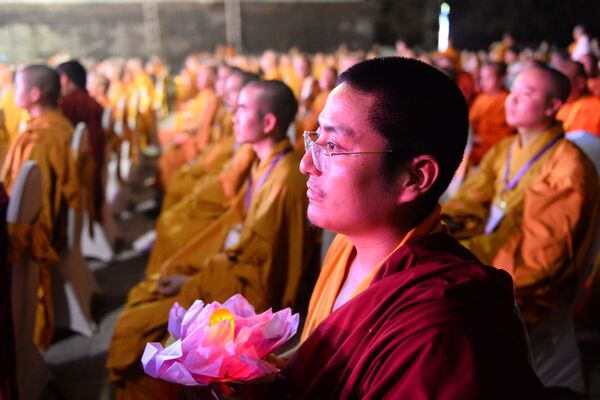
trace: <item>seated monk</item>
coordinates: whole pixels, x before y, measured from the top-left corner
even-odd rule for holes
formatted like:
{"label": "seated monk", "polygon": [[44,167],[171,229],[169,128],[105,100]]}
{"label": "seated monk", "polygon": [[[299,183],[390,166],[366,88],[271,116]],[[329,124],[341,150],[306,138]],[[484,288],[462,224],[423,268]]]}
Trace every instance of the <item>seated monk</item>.
{"label": "seated monk", "polygon": [[585,131],[600,137],[600,98],[591,94],[588,89],[587,84],[587,75],[585,69],[581,63],[569,60],[563,60],[557,65],[557,69],[565,75],[569,79],[571,87],[568,99],[558,112],[556,118],[560,121],[562,121],[565,132],[580,131]]}
{"label": "seated monk", "polygon": [[505,118],[505,108],[504,104],[508,93],[503,86],[506,73],[506,65],[499,63],[489,63],[482,66],[480,73],[480,87],[482,91],[475,99],[470,108],[469,118],[473,135],[473,147],[470,156],[470,160],[474,166],[479,164],[484,154],[494,145],[506,137],[514,133],[514,128],[508,125]]}
{"label": "seated monk", "polygon": [[512,280],[506,272],[485,265],[449,235],[440,218],[438,202],[461,160],[467,139],[468,123],[467,105],[456,84],[438,70],[414,59],[387,57],[360,62],[342,73],[319,118],[319,131],[306,136],[307,151],[301,162],[301,170],[308,175],[308,217],[313,224],[339,233],[330,247],[312,296],[300,346],[286,365],[272,390],[271,398],[340,399],[538,399],[543,397],[543,388],[528,363],[527,347],[522,325],[515,313]]}
{"label": "seated monk", "polygon": [[175,301],[188,308],[196,298],[205,301],[223,301],[237,293],[242,293],[259,312],[271,307],[294,306],[304,267],[311,257],[310,250],[315,247],[305,221],[305,178],[297,171],[300,160],[286,136],[287,128],[294,118],[298,105],[290,89],[280,81],[253,81],[244,87],[240,95],[234,121],[235,134],[239,143],[251,145],[257,157],[244,189],[239,193],[230,209],[189,242],[163,264],[160,279],[149,277],[131,290],[126,307],[115,326],[107,362],[111,381],[116,385],[117,399],[134,398],[175,398],[178,387],[163,381],[153,379],[143,374],[140,361],[146,342],[164,340],[169,336],[166,329],[169,311]]}
{"label": "seated monk", "polygon": [[323,109],[327,98],[334,86],[337,78],[337,70],[333,67],[325,66],[318,81],[319,91],[310,106],[310,108],[299,122],[300,129],[296,129],[297,133],[296,150],[303,152],[304,144],[302,133],[305,131],[315,131],[318,126],[318,117]]}
{"label": "seated monk", "polygon": [[[534,64],[517,75],[506,102],[506,120],[519,131],[517,136],[507,138],[491,149],[484,157],[477,172],[468,177],[459,191],[445,206],[442,212],[454,234],[462,239],[462,243],[485,262],[498,266],[511,274],[515,282],[517,300],[530,333],[550,316],[552,312],[573,298],[580,281],[582,258],[588,254],[600,206],[598,178],[591,162],[577,147],[565,138],[562,124],[555,119],[555,115],[569,94],[569,81],[561,73],[542,64]],[[552,389],[559,391],[568,390],[582,392],[583,381],[575,379],[569,386]],[[536,356],[543,354],[538,346],[540,339],[532,337],[532,343]],[[540,374],[541,381],[548,386],[556,386],[550,378]],[[540,373],[542,366],[536,359],[536,372]],[[551,353],[558,349],[545,349]]]}
{"label": "seated monk", "polygon": [[[210,137],[210,132],[218,106],[218,98],[215,92],[214,86],[216,74],[216,69],[212,65],[200,68],[197,79],[198,94],[194,99],[188,111],[189,118],[183,126],[173,132],[160,131],[159,138],[164,150],[159,159],[159,181],[163,189],[167,187],[173,174],[181,167],[194,159],[201,150],[208,144]],[[179,144],[174,143],[176,134],[188,134],[187,141]]]}
{"label": "seated monk", "polygon": [[73,127],[67,118],[58,110],[58,102],[60,94],[60,83],[58,74],[49,67],[41,65],[28,65],[16,74],[15,100],[18,106],[28,111],[31,117],[24,130],[10,146],[4,165],[1,179],[4,183],[10,196],[22,165],[28,160],[37,161],[41,171],[44,197],[41,211],[35,222],[35,258],[40,264],[40,287],[38,291],[38,307],[34,341],[41,348],[45,348],[50,344],[54,331],[54,315],[52,303],[50,264],[58,261],[58,256],[64,248],[67,238],[67,220],[68,208],[80,210],[80,184],[70,148]]}
{"label": "seated monk", "polygon": [[233,69],[231,73],[226,79],[223,99],[224,109],[222,116],[215,121],[212,132],[218,131],[214,138],[214,142],[206,147],[191,164],[180,167],[171,179],[166,191],[162,207],[166,210],[190,193],[190,189],[202,176],[218,174],[232,157],[236,146],[233,131],[232,117],[236,110],[239,93],[244,85],[252,80],[256,79],[255,75],[244,72],[238,69]]}
{"label": "seated monk", "polygon": [[60,107],[65,116],[75,125],[80,122],[85,122],[87,129],[89,141],[89,154],[94,163],[89,163],[89,171],[83,172],[85,176],[89,175],[92,183],[88,188],[90,193],[88,207],[90,219],[101,221],[101,208],[104,201],[104,191],[102,175],[105,156],[105,135],[102,126],[103,107],[87,93],[87,74],[85,69],[76,59],[60,64],[57,68],[61,82],[61,92]]}

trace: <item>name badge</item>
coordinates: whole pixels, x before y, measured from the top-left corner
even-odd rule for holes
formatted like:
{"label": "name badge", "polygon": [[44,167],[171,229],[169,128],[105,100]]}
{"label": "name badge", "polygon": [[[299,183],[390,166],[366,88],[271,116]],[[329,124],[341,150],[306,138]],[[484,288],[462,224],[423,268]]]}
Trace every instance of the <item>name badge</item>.
{"label": "name badge", "polygon": [[506,214],[507,203],[503,200],[491,206],[490,215],[486,224],[484,231],[485,234],[490,234],[495,231],[499,224],[502,220]]}
{"label": "name badge", "polygon": [[228,249],[236,246],[239,244],[241,237],[242,224],[235,224],[228,233],[225,240],[224,244],[223,249]]}

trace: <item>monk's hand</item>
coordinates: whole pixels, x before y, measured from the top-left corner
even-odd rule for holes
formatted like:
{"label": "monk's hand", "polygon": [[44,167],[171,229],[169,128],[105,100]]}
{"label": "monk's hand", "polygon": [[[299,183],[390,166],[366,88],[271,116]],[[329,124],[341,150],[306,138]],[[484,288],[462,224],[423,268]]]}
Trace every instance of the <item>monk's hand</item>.
{"label": "monk's hand", "polygon": [[211,387],[214,395],[221,400],[249,400],[271,398],[274,381],[276,380],[278,374],[271,374],[251,381],[241,382],[215,382],[211,384]]}
{"label": "monk's hand", "polygon": [[183,275],[171,275],[173,276],[164,277],[160,278],[157,283],[156,292],[163,295],[168,296],[173,296],[179,293],[182,286],[189,278],[189,276]]}

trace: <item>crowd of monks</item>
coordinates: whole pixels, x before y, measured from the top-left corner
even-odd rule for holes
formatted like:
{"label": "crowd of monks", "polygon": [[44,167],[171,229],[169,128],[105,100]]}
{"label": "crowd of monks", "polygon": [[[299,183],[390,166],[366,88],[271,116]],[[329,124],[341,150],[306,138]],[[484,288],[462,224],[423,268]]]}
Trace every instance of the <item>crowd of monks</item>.
{"label": "crowd of monks", "polygon": [[[342,45],[335,53],[307,55],[295,50],[282,54],[269,49],[259,56],[237,54],[230,47],[189,55],[176,76],[162,60],[154,56],[145,65],[138,59],[76,60],[63,60],[55,66],[32,64],[15,69],[0,64],[0,180],[9,198],[24,161],[36,160],[42,173],[43,207],[34,223],[26,226],[8,224],[9,255],[0,260],[3,278],[8,266],[29,255],[40,267],[34,343],[42,351],[52,343],[55,327],[51,274],[66,250],[68,209],[82,210],[101,224],[111,201],[104,195],[109,157],[122,158],[122,144],[129,143],[127,156],[135,167],[143,157],[157,157],[156,187],[162,203],[144,279],[130,290],[124,310],[115,326],[106,364],[118,399],[180,398],[184,388],[145,376],[139,360],[147,342],[166,341],[169,310],[175,301],[187,308],[197,299],[221,302],[239,292],[259,311],[291,307],[307,318],[300,342],[305,342],[341,304],[368,290],[377,270],[346,293],[350,277],[336,266],[352,262],[352,243],[340,235],[334,240],[318,283],[321,231],[307,220],[306,177],[298,170],[314,133],[324,128],[319,122],[340,74],[361,61],[385,56],[378,47],[366,51],[351,51]],[[578,25],[569,49],[551,49],[546,45],[518,50],[509,34],[483,52],[456,51],[451,45],[444,53],[418,53],[399,40],[394,55],[419,60],[437,68],[457,84],[468,106],[469,138],[463,160],[444,199],[448,199],[423,225],[428,234],[448,230],[483,263],[506,270],[512,277],[522,319],[532,337],[560,306],[577,295],[577,315],[591,327],[600,324],[600,257],[588,268],[582,264],[594,246],[600,206],[597,175],[600,146],[586,146],[586,142],[600,142],[600,79],[597,44]],[[74,125],[83,121],[87,126],[89,153],[85,160],[77,159],[70,150]],[[542,376],[543,367],[533,363],[544,385],[582,393],[581,380],[564,384]],[[8,397],[17,390],[7,377],[1,376],[0,391]],[[293,358],[287,373],[296,373],[307,366]],[[7,312],[0,308],[3,326]],[[306,306],[314,287],[309,311]]]}

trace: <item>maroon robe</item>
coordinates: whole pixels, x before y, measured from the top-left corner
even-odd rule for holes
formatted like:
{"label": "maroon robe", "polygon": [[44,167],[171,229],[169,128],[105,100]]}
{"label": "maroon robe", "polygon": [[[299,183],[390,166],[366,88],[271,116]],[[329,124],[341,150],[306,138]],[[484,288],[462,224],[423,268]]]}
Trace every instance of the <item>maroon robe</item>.
{"label": "maroon robe", "polygon": [[98,103],[83,90],[79,89],[70,94],[61,97],[60,106],[61,110],[74,126],[80,122],[85,122],[87,126],[89,136],[90,154],[94,162],[94,177],[93,182],[94,204],[95,216],[96,220],[101,221],[101,206],[104,199],[104,189],[102,183],[102,171],[104,162],[105,146],[105,138],[101,123],[103,111],[102,106]]}
{"label": "maroon robe", "polygon": [[293,398],[370,399],[535,399],[546,398],[545,390],[529,365],[523,326],[513,311],[514,300],[512,279],[507,273],[484,265],[448,234],[431,234],[413,241],[397,250],[383,265],[368,288],[334,312],[310,335],[284,369],[274,397],[281,397],[285,391]]}
{"label": "maroon robe", "polygon": [[13,327],[11,313],[11,273],[10,266],[8,262],[8,235],[6,229],[6,215],[8,200],[3,184],[0,181],[0,400],[11,399],[17,399],[16,380],[15,347],[13,333]]}

